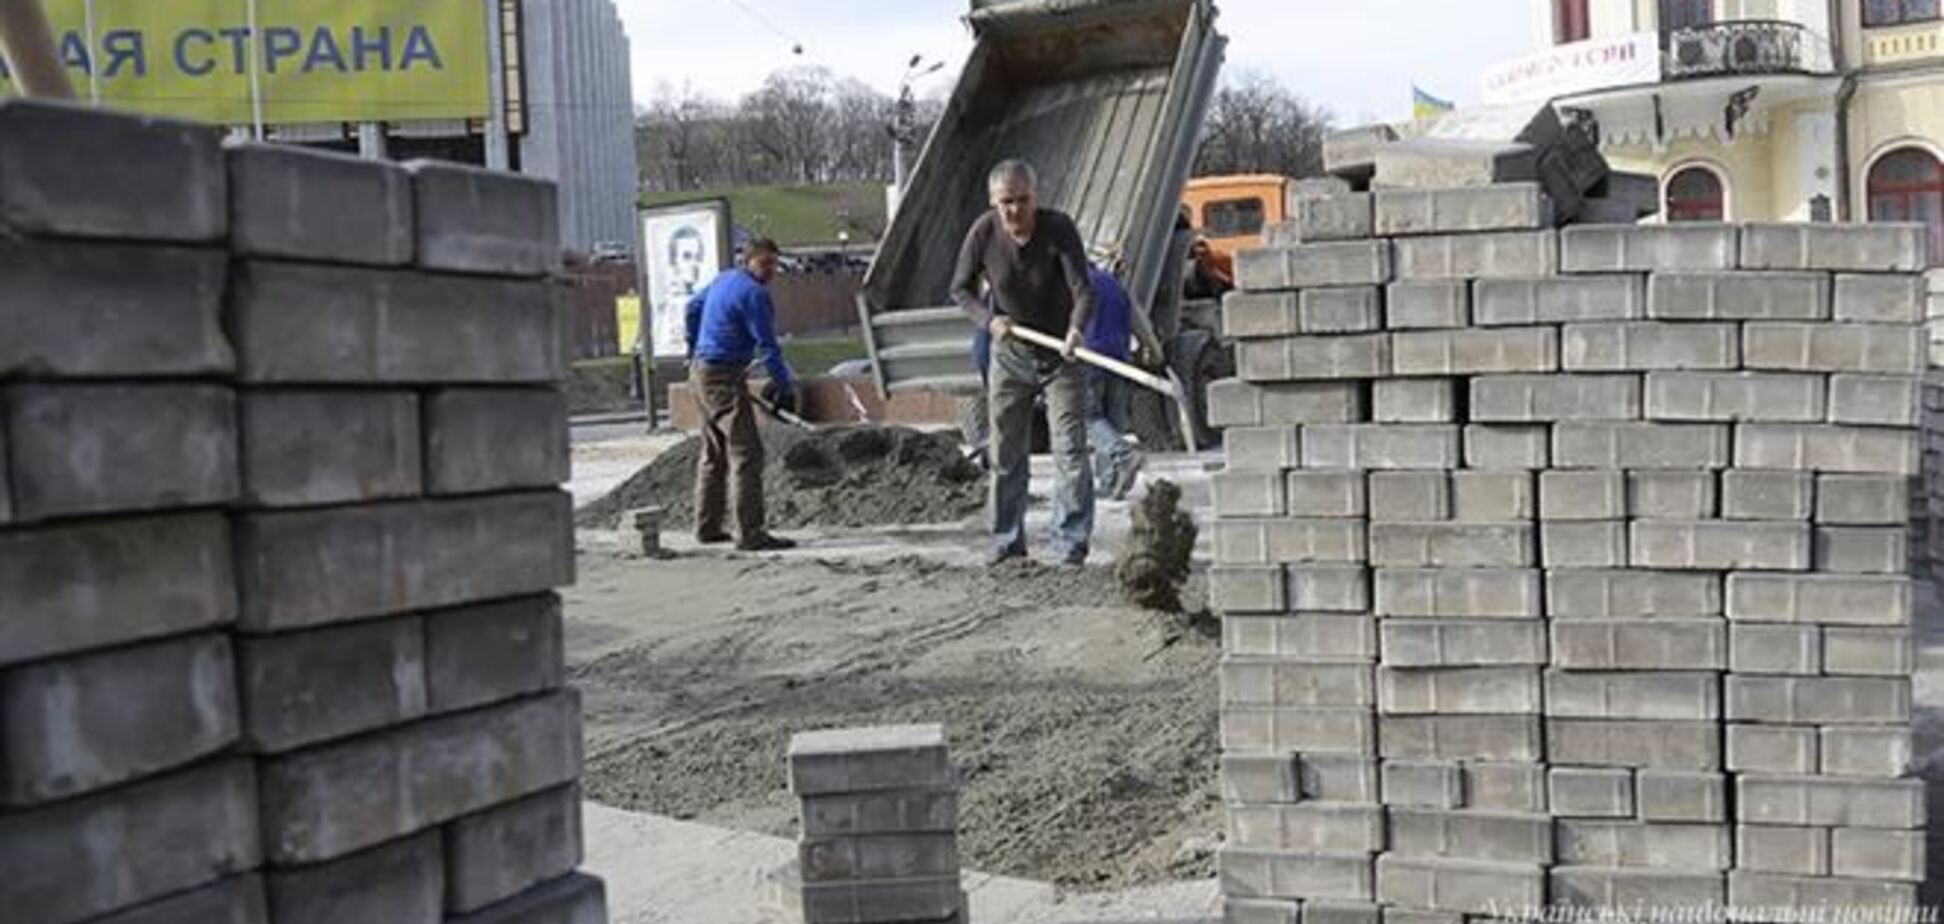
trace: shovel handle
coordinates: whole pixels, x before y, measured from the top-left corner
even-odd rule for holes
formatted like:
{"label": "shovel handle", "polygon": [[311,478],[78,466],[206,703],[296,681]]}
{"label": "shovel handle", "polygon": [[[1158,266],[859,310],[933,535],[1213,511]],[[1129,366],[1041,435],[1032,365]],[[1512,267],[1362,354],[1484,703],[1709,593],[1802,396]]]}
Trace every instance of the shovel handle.
{"label": "shovel handle", "polygon": [[[1130,364],[1082,347],[1075,351],[1075,357],[1084,362],[1120,376],[1178,401],[1181,396],[1172,382]],[[1066,345],[1060,340],[1035,330],[1014,324],[1006,335],[1055,351],[1064,351]]]}

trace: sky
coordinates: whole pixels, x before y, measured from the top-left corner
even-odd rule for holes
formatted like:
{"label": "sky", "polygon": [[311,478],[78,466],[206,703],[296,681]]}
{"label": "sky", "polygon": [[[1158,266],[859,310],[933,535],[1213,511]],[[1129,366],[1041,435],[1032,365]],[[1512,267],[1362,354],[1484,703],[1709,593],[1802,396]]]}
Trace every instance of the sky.
{"label": "sky", "polygon": [[[1533,51],[1533,0],[1218,0],[1220,30],[1231,39],[1225,71],[1254,70],[1275,77],[1307,101],[1328,108],[1341,126],[1408,118],[1413,81],[1429,93],[1463,104],[1476,100],[1480,76],[1489,66]],[[960,18],[969,5],[963,0],[616,0],[631,41],[636,103],[651,100],[658,86],[689,86],[729,101],[755,88],[770,71],[797,63],[817,64],[893,94],[912,54],[946,63],[946,69],[918,84],[922,94],[942,94],[972,45]]]}

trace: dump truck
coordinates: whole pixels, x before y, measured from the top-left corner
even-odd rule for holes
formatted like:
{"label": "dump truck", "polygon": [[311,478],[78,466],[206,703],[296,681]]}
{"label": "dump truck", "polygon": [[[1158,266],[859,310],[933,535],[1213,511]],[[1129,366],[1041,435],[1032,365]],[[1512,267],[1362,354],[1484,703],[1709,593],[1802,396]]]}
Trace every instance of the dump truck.
{"label": "dump truck", "polygon": [[[1175,225],[1205,116],[1215,88],[1227,41],[1216,30],[1213,0],[972,0],[966,18],[976,43],[941,116],[924,146],[858,296],[860,317],[877,384],[886,393],[922,389],[970,395],[980,385],[969,355],[973,326],[949,298],[950,279],[965,231],[988,206],[985,176],[992,165],[1005,158],[1024,158],[1038,170],[1040,203],[1072,215],[1090,252],[1111,261],[1135,305],[1134,334],[1147,354],[1167,357],[1173,368],[1193,370],[1207,347],[1176,343],[1179,292],[1167,293],[1185,255]],[[1185,390],[1199,396],[1203,388],[1191,378]]]}

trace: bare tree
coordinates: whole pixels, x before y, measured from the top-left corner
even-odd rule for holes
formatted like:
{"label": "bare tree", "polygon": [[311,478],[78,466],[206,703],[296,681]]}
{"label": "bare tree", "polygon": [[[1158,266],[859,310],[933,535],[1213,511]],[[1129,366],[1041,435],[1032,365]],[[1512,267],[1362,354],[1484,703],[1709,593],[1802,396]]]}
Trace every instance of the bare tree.
{"label": "bare tree", "polygon": [[784,69],[771,73],[760,88],[743,99],[739,111],[756,130],[753,140],[783,172],[797,182],[808,184],[825,181],[831,158],[830,146],[835,78],[823,67],[804,66]]}
{"label": "bare tree", "polygon": [[1298,177],[1318,175],[1322,170],[1322,139],[1332,126],[1329,112],[1308,104],[1268,75],[1253,71],[1238,72],[1218,90],[1209,110],[1195,167],[1196,175],[1267,173]]}
{"label": "bare tree", "polygon": [[697,181],[716,166],[708,155],[707,122],[720,118],[719,107],[698,92],[692,84],[685,83],[678,91],[664,81],[657,85],[653,98],[637,121],[641,145],[646,160],[644,174],[649,179],[651,188],[672,189],[689,189],[701,184]]}

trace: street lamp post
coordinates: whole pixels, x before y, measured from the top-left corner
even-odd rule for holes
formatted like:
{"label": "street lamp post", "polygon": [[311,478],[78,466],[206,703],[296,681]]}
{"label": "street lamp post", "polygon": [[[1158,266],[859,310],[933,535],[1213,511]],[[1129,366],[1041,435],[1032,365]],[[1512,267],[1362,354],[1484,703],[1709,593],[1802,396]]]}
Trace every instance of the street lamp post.
{"label": "street lamp post", "polygon": [[916,109],[911,86],[918,79],[943,69],[943,62],[932,62],[921,69],[923,55],[913,55],[900,82],[890,131],[894,144],[894,182],[897,193],[901,196],[909,184],[910,163],[917,140]]}

